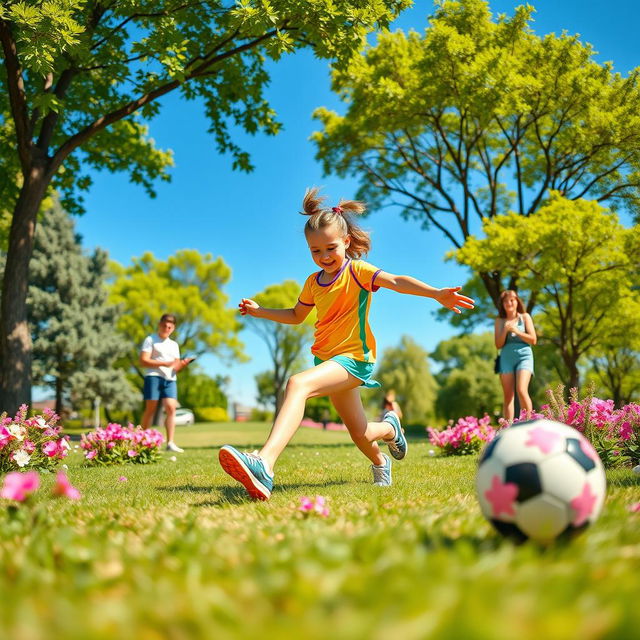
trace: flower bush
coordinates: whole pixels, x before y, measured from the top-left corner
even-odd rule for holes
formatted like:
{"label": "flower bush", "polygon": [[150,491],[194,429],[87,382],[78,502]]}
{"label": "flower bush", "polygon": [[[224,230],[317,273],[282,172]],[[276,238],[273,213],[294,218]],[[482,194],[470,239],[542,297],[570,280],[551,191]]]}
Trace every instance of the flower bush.
{"label": "flower bush", "polygon": [[[593,396],[593,388],[588,386],[582,399],[580,399],[577,389],[572,388],[569,393],[569,402],[564,401],[564,386],[560,385],[556,388],[547,390],[549,404],[541,406],[540,413],[530,417],[542,417],[561,422],[577,429],[587,437],[595,448],[605,467],[624,465],[634,466],[640,462],[640,405],[632,403],[616,410],[613,400],[603,400]],[[522,413],[519,420],[528,419]]]}
{"label": "flower bush", "polygon": [[446,429],[440,430],[428,427],[429,439],[432,444],[440,448],[445,455],[468,455],[478,452],[486,442],[492,440],[495,434],[495,430],[490,424],[490,416],[486,415],[479,419],[472,416],[461,418],[454,424],[452,420]]}
{"label": "flower bush", "polygon": [[53,470],[68,453],[70,447],[67,436],[61,435],[61,427],[56,425],[59,418],[51,409],[44,409],[43,414],[28,418],[28,405],[22,405],[15,416],[11,417],[4,413],[0,416],[0,472],[7,472],[32,469]]}
{"label": "flower bush", "polygon": [[143,429],[139,426],[135,427],[130,423],[127,428],[116,423],[112,423],[103,428],[99,427],[87,434],[83,434],[80,447],[85,451],[85,460],[94,465],[108,465],[128,463],[148,464],[159,460],[160,448],[164,441],[162,434],[154,429]]}
{"label": "flower bush", "polygon": [[[560,385],[556,388],[547,390],[548,404],[529,414],[525,410],[511,423],[501,418],[497,429],[507,428],[512,424],[527,420],[544,418],[560,422],[576,428],[588,438],[596,450],[605,467],[623,466],[632,466],[640,464],[640,405],[633,403],[624,406],[616,410],[612,400],[603,400],[593,396],[593,390],[589,386],[581,400],[576,389],[571,389],[569,393],[569,401],[564,400],[564,386]],[[448,428],[441,431],[428,427],[429,441],[440,449],[446,455],[461,455],[473,453],[481,449],[484,443],[489,441],[495,436],[495,431],[490,425],[490,418],[486,415],[482,418],[468,417],[459,419],[455,426],[451,420]]]}

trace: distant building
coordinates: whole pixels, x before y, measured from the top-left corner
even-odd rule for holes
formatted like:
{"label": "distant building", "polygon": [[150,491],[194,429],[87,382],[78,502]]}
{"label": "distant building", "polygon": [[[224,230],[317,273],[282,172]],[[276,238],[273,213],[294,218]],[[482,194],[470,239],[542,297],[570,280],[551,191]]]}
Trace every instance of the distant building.
{"label": "distant building", "polygon": [[252,411],[252,407],[246,406],[239,403],[232,403],[232,419],[236,422],[245,422],[249,420]]}
{"label": "distant building", "polygon": [[32,402],[31,405],[32,410],[40,412],[46,408],[53,410],[55,409],[55,405],[56,403],[55,398],[48,398],[37,401]]}

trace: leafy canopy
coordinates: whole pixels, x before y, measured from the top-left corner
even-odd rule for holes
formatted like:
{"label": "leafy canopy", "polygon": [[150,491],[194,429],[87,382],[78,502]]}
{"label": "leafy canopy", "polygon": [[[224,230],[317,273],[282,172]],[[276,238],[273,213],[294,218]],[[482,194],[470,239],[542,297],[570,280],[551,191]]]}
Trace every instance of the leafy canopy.
{"label": "leafy canopy", "polygon": [[[333,74],[333,88],[347,106],[344,115],[323,107],[314,112],[323,127],[313,136],[326,173],[358,176],[361,185],[358,196],[374,206],[397,205],[404,216],[420,219],[425,229],[437,229],[458,249],[483,221],[512,210],[525,217],[537,211],[553,189],[571,200],[591,198],[615,208],[622,205],[637,215],[640,211],[640,89],[637,69],[625,78],[614,72],[611,64],[595,62],[591,46],[566,33],[538,36],[529,28],[533,9],[529,4],[515,9],[513,15],[492,15],[485,0],[439,1],[425,33],[380,33],[376,43]],[[500,273],[478,273],[495,304],[501,288]]]}
{"label": "leafy canopy", "polygon": [[120,306],[122,314],[118,321],[117,328],[129,346],[128,360],[122,363],[126,368],[137,365],[139,349],[145,337],[155,332],[161,316],[165,313],[174,313],[177,317],[177,328],[172,337],[178,342],[183,356],[209,354],[225,358],[245,359],[237,333],[240,329],[235,310],[226,308],[228,297],[223,291],[231,276],[231,271],[222,258],[187,249],[176,252],[165,261],[159,260],[149,253],[134,259],[131,265],[126,267],[113,262],[113,281],[110,288],[110,301]]}
{"label": "leafy canopy", "polygon": [[237,2],[165,0],[45,0],[35,3],[8,0],[0,5],[0,36],[5,54],[0,79],[11,91],[0,93],[0,203],[15,203],[20,185],[17,174],[27,172],[35,151],[45,157],[54,176],[53,186],[63,195],[63,206],[72,213],[83,209],[80,193],[92,184],[87,168],[129,172],[131,179],[152,194],[155,179],[168,179],[167,169],[172,163],[171,153],[156,148],[147,126],[160,109],[160,98],[175,89],[184,99],[201,101],[217,151],[232,155],[234,168],[251,170],[250,156],[233,141],[232,127],[237,125],[249,133],[276,134],[280,126],[263,93],[270,80],[267,62],[304,47],[312,47],[318,57],[336,60],[340,66],[361,46],[367,33],[375,27],[386,27],[410,0],[241,0]]}
{"label": "leafy canopy", "polygon": [[627,340],[630,325],[640,331],[639,292],[635,286],[640,265],[640,227],[625,228],[620,223],[616,214],[606,210],[595,201],[569,200],[553,192],[549,202],[533,215],[526,217],[513,213],[492,219],[486,218],[483,226],[484,238],[469,237],[463,247],[454,253],[458,262],[478,271],[488,272],[497,270],[509,275],[518,282],[521,289],[536,297],[541,310],[534,320],[540,337],[557,348],[568,370],[571,386],[577,384],[577,363],[588,353],[594,354],[617,338],[621,341]]}

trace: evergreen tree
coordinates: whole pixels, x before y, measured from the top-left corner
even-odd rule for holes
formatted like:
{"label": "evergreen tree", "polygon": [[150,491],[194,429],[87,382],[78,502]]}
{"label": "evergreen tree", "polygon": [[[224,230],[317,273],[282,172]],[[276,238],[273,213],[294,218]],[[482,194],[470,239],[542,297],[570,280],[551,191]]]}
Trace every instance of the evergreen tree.
{"label": "evergreen tree", "polygon": [[37,231],[31,269],[28,301],[29,321],[33,345],[32,375],[35,384],[52,388],[56,398],[56,412],[60,413],[65,405],[92,402],[98,395],[106,408],[130,409],[138,402],[139,398],[125,378],[123,372],[113,368],[113,363],[127,348],[115,330],[118,312],[116,307],[107,304],[107,293],[104,283],[107,267],[107,254],[98,248],[89,257],[82,251],[80,236],[75,233],[74,224],[62,207],[57,203],[45,213]]}

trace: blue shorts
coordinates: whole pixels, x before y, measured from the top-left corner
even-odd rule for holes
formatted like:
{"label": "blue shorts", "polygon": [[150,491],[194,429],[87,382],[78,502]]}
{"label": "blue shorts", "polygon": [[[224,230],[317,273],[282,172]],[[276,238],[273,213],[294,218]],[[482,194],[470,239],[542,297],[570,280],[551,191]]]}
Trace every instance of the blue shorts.
{"label": "blue shorts", "polygon": [[524,344],[516,344],[512,343],[504,346],[500,354],[500,360],[499,373],[503,374],[512,373],[522,370],[530,371],[534,375],[534,367],[533,352],[531,346]]}
{"label": "blue shorts", "polygon": [[[368,363],[360,361],[341,355],[337,355],[330,358],[329,360],[334,361],[342,366],[348,373],[362,381],[362,386],[369,388],[374,388],[381,387],[380,383],[372,378],[375,363]],[[314,364],[318,365],[325,362],[316,356],[314,356]]]}
{"label": "blue shorts", "polygon": [[160,376],[145,376],[143,394],[144,400],[153,400],[155,401],[166,398],[170,398],[177,399],[177,384],[175,380],[170,381]]}

